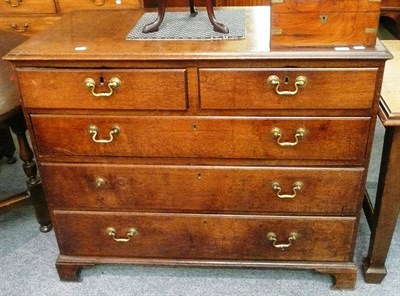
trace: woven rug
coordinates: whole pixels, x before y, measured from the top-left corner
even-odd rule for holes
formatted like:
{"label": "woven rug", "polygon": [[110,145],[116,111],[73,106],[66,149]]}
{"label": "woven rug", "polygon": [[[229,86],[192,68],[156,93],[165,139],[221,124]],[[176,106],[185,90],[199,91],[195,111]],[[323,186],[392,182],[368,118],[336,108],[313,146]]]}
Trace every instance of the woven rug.
{"label": "woven rug", "polygon": [[145,13],[126,37],[126,40],[152,40],[173,40],[177,39],[184,40],[202,40],[219,39],[223,40],[228,39],[241,39],[245,38],[245,9],[223,10],[216,10],[214,11],[217,21],[225,25],[229,29],[229,33],[225,34],[214,31],[211,23],[210,22],[206,11],[199,11],[198,15],[194,17],[191,17],[188,8],[187,12],[166,12],[163,20],[157,32],[147,33],[142,33],[142,30],[145,25],[154,21],[157,17],[157,12],[153,12]]}

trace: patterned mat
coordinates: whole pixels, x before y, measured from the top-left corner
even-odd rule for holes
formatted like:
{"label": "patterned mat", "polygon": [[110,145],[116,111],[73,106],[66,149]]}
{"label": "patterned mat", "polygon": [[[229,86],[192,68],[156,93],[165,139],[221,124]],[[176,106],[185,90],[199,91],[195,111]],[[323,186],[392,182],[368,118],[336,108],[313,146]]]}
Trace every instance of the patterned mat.
{"label": "patterned mat", "polygon": [[138,40],[142,39],[165,40],[172,40],[177,39],[186,40],[190,40],[231,39],[241,39],[245,38],[245,9],[225,10],[215,10],[215,16],[217,21],[228,27],[229,33],[225,34],[214,31],[211,23],[210,22],[206,11],[199,11],[198,15],[194,17],[190,17],[189,8],[187,12],[166,12],[164,18],[164,19],[157,32],[149,33],[142,33],[142,30],[145,25],[154,21],[158,17],[156,12],[145,13],[126,37],[126,40]]}

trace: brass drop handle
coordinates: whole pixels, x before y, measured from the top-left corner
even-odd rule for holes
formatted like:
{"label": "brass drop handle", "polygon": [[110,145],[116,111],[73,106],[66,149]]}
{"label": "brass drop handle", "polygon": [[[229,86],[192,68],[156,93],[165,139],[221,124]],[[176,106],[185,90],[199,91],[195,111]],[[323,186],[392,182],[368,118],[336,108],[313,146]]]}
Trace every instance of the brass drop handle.
{"label": "brass drop handle", "polygon": [[304,183],[300,181],[297,181],[293,183],[293,189],[292,187],[293,193],[294,194],[281,194],[282,187],[281,186],[279,182],[273,182],[272,184],[272,188],[275,192],[276,190],[276,195],[278,198],[285,199],[291,199],[297,196],[298,193],[304,189]]}
{"label": "brass drop handle", "polygon": [[268,77],[267,82],[269,86],[275,88],[276,93],[279,95],[294,95],[298,93],[299,88],[303,88],[307,83],[307,78],[304,76],[298,76],[295,80],[294,87],[295,85],[295,90],[293,91],[280,91],[279,88],[281,83],[279,77],[275,75],[272,75]]}
{"label": "brass drop handle", "polygon": [[281,146],[295,146],[305,137],[307,133],[306,129],[302,128],[298,128],[294,136],[295,137],[295,141],[293,142],[281,142],[282,134],[281,130],[277,127],[274,127],[271,131],[273,138],[276,138],[277,140],[277,144]]}
{"label": "brass drop handle", "polygon": [[295,241],[299,236],[297,232],[291,232],[289,235],[288,239],[288,243],[277,243],[277,237],[275,233],[273,232],[269,232],[266,237],[268,238],[266,239],[273,242],[273,246],[276,248],[282,249],[282,250],[291,246],[293,241]]}
{"label": "brass drop handle", "polygon": [[15,4],[11,3],[11,0],[4,0],[4,2],[8,4],[12,7],[18,7],[19,5],[22,1],[23,0],[16,0]]}
{"label": "brass drop handle", "polygon": [[107,228],[107,233],[109,237],[111,237],[114,241],[118,242],[122,242],[122,243],[130,241],[133,236],[134,238],[137,234],[137,230],[134,228],[130,228],[126,234],[126,238],[117,238],[116,235],[116,229],[112,227],[108,227],[110,228]]}
{"label": "brass drop handle", "polygon": [[109,139],[98,139],[96,138],[98,134],[98,127],[94,125],[90,125],[88,129],[90,135],[91,133],[92,137],[92,140],[97,143],[109,143],[113,141],[114,139],[114,135],[118,134],[120,132],[120,128],[117,126],[113,126],[110,131],[109,134]]}
{"label": "brass drop handle", "polygon": [[12,25],[11,23],[11,28],[18,33],[21,33],[26,32],[26,31],[28,27],[28,23],[24,23],[20,29],[19,26],[17,24],[13,23]]}
{"label": "brass drop handle", "polygon": [[112,78],[111,78],[107,85],[109,89],[109,92],[104,92],[96,93],[95,90],[96,83],[94,79],[90,78],[86,78],[84,81],[84,85],[87,89],[91,89],[92,95],[96,97],[108,97],[112,95],[114,90],[120,87],[121,83],[121,80],[118,78],[114,77]]}

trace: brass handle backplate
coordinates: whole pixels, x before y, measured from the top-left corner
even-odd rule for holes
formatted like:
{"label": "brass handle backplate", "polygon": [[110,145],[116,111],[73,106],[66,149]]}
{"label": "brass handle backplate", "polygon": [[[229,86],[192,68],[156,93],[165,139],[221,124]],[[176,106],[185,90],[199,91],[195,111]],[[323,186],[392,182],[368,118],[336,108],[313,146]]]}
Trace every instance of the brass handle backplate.
{"label": "brass handle backplate", "polygon": [[299,236],[297,232],[291,232],[289,235],[288,239],[288,243],[278,243],[276,234],[273,232],[269,232],[266,236],[268,240],[273,242],[273,246],[276,248],[282,249],[282,250],[291,246],[293,241],[295,241]]}
{"label": "brass handle backplate", "polygon": [[114,77],[112,78],[111,78],[107,85],[109,90],[108,92],[101,92],[99,93],[95,92],[96,84],[95,80],[91,78],[86,78],[84,81],[84,85],[86,88],[91,90],[93,96],[98,97],[108,97],[112,95],[114,90],[120,87],[121,83],[121,80],[118,78]]}
{"label": "brass handle backplate", "polygon": [[274,127],[271,131],[273,138],[276,138],[277,140],[277,144],[281,146],[295,146],[305,137],[307,133],[306,129],[302,128],[298,128],[296,131],[295,135],[295,141],[293,142],[281,142],[282,134],[281,130],[277,127]]}
{"label": "brass handle backplate", "polygon": [[128,242],[132,239],[131,238],[136,236],[137,234],[137,230],[134,228],[130,228],[126,234],[126,238],[117,238],[116,235],[116,229],[112,227],[108,227],[110,228],[107,228],[107,235],[117,242]]}
{"label": "brass handle backplate", "polygon": [[19,33],[21,33],[26,32],[26,31],[28,27],[28,23],[24,23],[20,28],[18,25],[19,24],[14,23],[12,25],[11,23],[11,28],[15,31]]}
{"label": "brass handle backplate", "polygon": [[297,181],[293,183],[293,189],[292,187],[293,193],[294,194],[281,194],[281,190],[282,190],[281,186],[279,182],[273,182],[272,184],[272,188],[275,192],[276,190],[276,195],[278,198],[285,199],[291,199],[297,196],[298,193],[304,189],[304,183],[300,181]]}
{"label": "brass handle backplate", "polygon": [[295,85],[295,90],[293,91],[283,91],[279,90],[279,88],[281,84],[279,77],[275,75],[272,75],[268,77],[267,82],[269,86],[275,88],[276,93],[279,95],[294,95],[298,93],[299,88],[303,88],[307,83],[307,78],[304,76],[298,76],[295,80],[294,87]]}
{"label": "brass handle backplate", "polygon": [[18,7],[19,5],[22,1],[23,0],[15,0],[15,3],[12,3],[11,0],[4,0],[4,2],[8,4],[12,7]]}
{"label": "brass handle backplate", "polygon": [[120,128],[117,126],[113,126],[110,131],[109,134],[109,139],[98,139],[96,138],[98,134],[98,127],[94,125],[90,125],[88,129],[90,135],[91,133],[92,137],[92,140],[97,143],[109,143],[113,141],[114,139],[114,135],[116,135],[120,132]]}

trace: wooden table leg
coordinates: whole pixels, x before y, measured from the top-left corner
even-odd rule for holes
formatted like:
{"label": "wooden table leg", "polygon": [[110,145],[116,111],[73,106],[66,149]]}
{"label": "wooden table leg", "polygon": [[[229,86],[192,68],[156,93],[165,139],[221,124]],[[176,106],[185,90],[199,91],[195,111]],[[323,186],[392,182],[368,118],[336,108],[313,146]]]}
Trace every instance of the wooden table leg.
{"label": "wooden table leg", "polygon": [[28,178],[27,183],[28,191],[34,204],[37,220],[40,225],[40,232],[47,232],[52,229],[52,225],[46,201],[40,179],[37,173],[37,168],[36,163],[33,158],[34,156],[27,139],[26,134],[27,129],[25,123],[22,113],[20,113],[9,120],[9,124],[13,132],[17,137],[20,152],[19,154],[20,158],[23,162],[23,168],[25,173]]}
{"label": "wooden table leg", "polygon": [[161,24],[164,18],[166,6],[166,0],[159,0],[158,5],[158,15],[157,19],[153,22],[144,26],[142,30],[143,33],[149,33],[158,31],[159,27]]}
{"label": "wooden table leg", "polygon": [[214,13],[213,4],[213,0],[206,0],[206,4],[208,16],[210,21],[212,24],[214,28],[214,31],[227,34],[228,32],[229,34],[229,30],[224,24],[217,22]]}
{"label": "wooden table leg", "polygon": [[395,228],[400,207],[400,188],[399,184],[400,176],[400,127],[386,127],[381,166],[374,212],[371,231],[371,236],[368,256],[364,258],[363,267],[364,278],[367,283],[380,283],[386,275],[385,263],[393,234]]}

